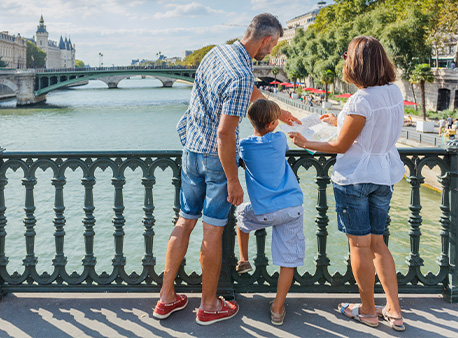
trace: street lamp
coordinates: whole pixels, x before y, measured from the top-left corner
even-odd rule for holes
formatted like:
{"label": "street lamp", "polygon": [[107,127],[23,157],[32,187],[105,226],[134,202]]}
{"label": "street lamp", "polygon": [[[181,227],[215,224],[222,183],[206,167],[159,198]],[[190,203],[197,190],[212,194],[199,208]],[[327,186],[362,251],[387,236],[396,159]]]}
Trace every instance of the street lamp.
{"label": "street lamp", "polygon": [[103,55],[100,51],[99,53],[99,67],[102,67],[103,65]]}

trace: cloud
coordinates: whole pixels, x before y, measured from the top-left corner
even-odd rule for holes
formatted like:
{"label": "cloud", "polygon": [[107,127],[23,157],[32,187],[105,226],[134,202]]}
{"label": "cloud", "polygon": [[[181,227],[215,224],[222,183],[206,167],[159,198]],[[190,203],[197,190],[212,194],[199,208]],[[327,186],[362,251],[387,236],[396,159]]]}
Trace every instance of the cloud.
{"label": "cloud", "polygon": [[174,7],[174,9],[161,13],[155,13],[152,18],[159,19],[166,19],[183,16],[187,17],[191,17],[204,16],[218,14],[222,14],[226,13],[222,10],[211,9],[213,8],[206,6],[196,2],[191,2],[193,3],[182,5],[168,5],[165,7]]}

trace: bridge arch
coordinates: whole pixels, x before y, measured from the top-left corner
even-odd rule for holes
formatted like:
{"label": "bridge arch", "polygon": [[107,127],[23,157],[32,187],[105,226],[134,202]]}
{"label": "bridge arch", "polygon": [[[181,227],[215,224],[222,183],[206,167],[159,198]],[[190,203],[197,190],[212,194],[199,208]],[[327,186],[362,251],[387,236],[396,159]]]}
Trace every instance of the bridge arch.
{"label": "bridge arch", "polygon": [[10,89],[15,93],[17,93],[18,89],[18,87],[16,83],[8,79],[2,78],[0,76],[0,85],[2,85]]}
{"label": "bridge arch", "polygon": [[41,73],[36,73],[36,80],[34,94],[36,96],[43,95],[49,92],[72,84],[77,82],[97,79],[106,83],[109,88],[116,88],[120,81],[130,76],[140,75],[144,76],[148,75],[156,78],[162,82],[163,86],[167,87],[171,87],[176,80],[181,80],[190,83],[194,83],[196,69],[180,68],[157,68],[135,69],[108,69],[73,70],[65,71],[64,75],[62,71],[53,72],[52,70]]}

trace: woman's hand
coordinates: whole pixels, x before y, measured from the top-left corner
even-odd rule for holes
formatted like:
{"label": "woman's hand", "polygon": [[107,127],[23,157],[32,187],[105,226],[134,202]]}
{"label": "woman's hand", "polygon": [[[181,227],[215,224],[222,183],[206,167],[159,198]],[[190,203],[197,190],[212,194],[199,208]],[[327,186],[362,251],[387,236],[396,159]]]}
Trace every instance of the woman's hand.
{"label": "woman's hand", "polygon": [[308,141],[303,135],[297,132],[289,132],[288,134],[290,138],[291,138],[293,143],[299,147],[304,148],[306,148]]}
{"label": "woman's hand", "polygon": [[331,113],[325,113],[327,114],[323,114],[320,118],[323,122],[326,122],[334,126],[337,126],[337,119],[335,115]]}

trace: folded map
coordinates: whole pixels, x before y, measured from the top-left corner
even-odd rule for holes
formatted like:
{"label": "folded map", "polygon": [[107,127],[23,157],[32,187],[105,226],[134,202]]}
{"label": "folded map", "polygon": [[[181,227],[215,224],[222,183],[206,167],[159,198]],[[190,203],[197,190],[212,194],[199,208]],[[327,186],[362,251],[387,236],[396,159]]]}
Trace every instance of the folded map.
{"label": "folded map", "polygon": [[294,132],[298,132],[304,136],[307,140],[311,141],[326,142],[334,138],[337,134],[337,127],[333,126],[330,124],[321,120],[320,119],[320,115],[316,113],[313,113],[301,119],[302,125],[295,122],[293,126],[285,124],[281,124],[280,127],[285,133]]}

